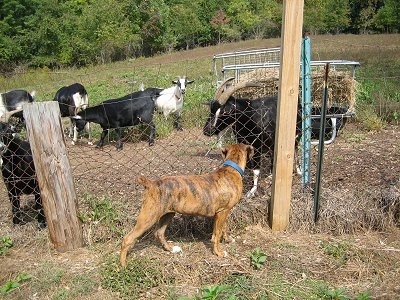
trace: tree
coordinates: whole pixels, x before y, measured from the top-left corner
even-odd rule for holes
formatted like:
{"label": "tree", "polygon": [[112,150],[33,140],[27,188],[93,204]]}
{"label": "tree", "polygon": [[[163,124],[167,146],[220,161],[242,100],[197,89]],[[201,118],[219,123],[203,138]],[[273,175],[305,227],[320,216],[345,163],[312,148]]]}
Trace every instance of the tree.
{"label": "tree", "polygon": [[326,11],[326,4],[325,6],[326,0],[306,0],[304,10],[304,30],[313,34],[317,34],[326,30],[325,21],[324,22]]}
{"label": "tree", "polygon": [[227,7],[227,12],[228,16],[231,20],[233,28],[236,28],[239,34],[239,38],[241,38],[242,34],[246,35],[259,21],[259,17],[253,12],[249,2],[246,0],[234,0],[230,1]]}
{"label": "tree", "polygon": [[384,6],[379,9],[376,16],[375,21],[375,25],[376,23],[377,27],[388,32],[395,32],[400,30],[400,7],[398,3],[398,0],[384,0]]}
{"label": "tree", "polygon": [[224,32],[224,28],[229,24],[230,20],[224,11],[225,10],[219,9],[213,17],[210,22],[211,26],[215,29],[218,34],[218,45],[221,41],[221,36]]}
{"label": "tree", "polygon": [[383,4],[383,0],[349,0],[350,8],[350,22],[349,26],[348,31],[354,33],[365,33],[371,30],[376,30],[376,25],[374,21],[376,15],[378,10]]}
{"label": "tree", "polygon": [[350,23],[350,11],[349,0],[327,0],[326,3],[326,7],[324,23],[326,24],[327,31],[333,33],[337,34],[344,31],[348,27]]}

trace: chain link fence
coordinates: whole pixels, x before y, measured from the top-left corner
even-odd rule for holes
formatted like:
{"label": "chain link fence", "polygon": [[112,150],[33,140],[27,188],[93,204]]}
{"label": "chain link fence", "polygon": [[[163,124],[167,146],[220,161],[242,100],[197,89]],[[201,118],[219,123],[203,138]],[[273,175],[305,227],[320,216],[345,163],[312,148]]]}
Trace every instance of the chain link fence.
{"label": "chain link fence", "polygon": [[[213,170],[222,164],[220,149],[224,144],[237,142],[235,132],[249,126],[243,118],[235,115],[236,129],[231,127],[231,121],[225,124],[227,128],[219,137],[204,135],[203,130],[211,109],[199,102],[190,104],[190,100],[183,110],[183,131],[173,130],[173,120],[155,112],[154,117],[157,134],[154,146],[148,146],[148,137],[149,127],[141,126],[123,128],[123,150],[119,151],[115,148],[115,134],[111,131],[107,137],[107,143],[100,150],[88,142],[96,142],[102,129],[96,124],[92,124],[91,129],[94,140],[89,141],[87,136],[81,136],[76,145],[72,145],[68,133],[68,119],[64,120],[66,146],[73,173],[75,187],[78,198],[78,214],[84,226],[85,239],[88,244],[99,241],[106,241],[116,236],[120,237],[135,224],[136,216],[141,206],[143,187],[137,184],[135,179],[138,173],[154,179],[160,176],[178,174],[202,174]],[[353,65],[337,61],[329,76],[328,107],[324,140],[334,147],[336,137],[350,118],[355,105]],[[273,155],[271,145],[274,134],[271,130],[263,142],[265,147],[258,153],[261,157],[257,191],[253,197],[244,197],[233,211],[230,219],[231,229],[242,228],[248,224],[267,224],[272,179],[271,168]],[[262,85],[236,91],[233,95],[238,98],[257,97],[277,94],[279,70],[276,66],[277,53],[273,51],[275,57],[267,58],[260,53],[254,55],[264,66],[256,66],[246,60],[242,62],[236,58],[235,65],[236,69],[222,71],[215,67],[220,77],[216,76],[218,85],[231,76],[235,77],[235,82],[250,81],[256,78]],[[300,177],[295,176],[293,183],[293,196],[290,228],[316,229],[310,220],[312,196],[312,190],[304,189]],[[207,235],[211,232],[211,221],[203,218],[178,216],[169,230],[176,234]],[[321,82],[322,64],[316,64],[312,69],[313,111],[311,125],[311,137],[315,142],[319,136],[319,119],[322,95]],[[18,218],[23,222],[35,219],[38,214],[37,200],[31,195],[21,195],[21,214]],[[334,185],[323,188],[322,195],[327,202],[336,200],[334,207],[340,203],[340,196],[330,197],[334,195],[350,194],[348,190],[339,193],[340,187]],[[329,206],[320,213],[328,220],[326,227],[330,227],[337,232],[348,232],[346,225],[338,226],[340,216],[334,221],[330,214],[335,209]],[[1,201],[2,223],[11,223],[10,201]],[[244,193],[252,189],[254,182],[254,175],[248,167],[244,177]],[[325,155],[334,166],[337,160],[346,160],[335,152],[335,147],[328,148]],[[266,106],[248,110],[244,114],[248,116],[260,113],[263,115],[271,113],[271,107]],[[310,164],[311,176],[315,175],[317,160],[316,146],[313,145]],[[329,174],[324,182],[329,182],[332,176],[340,176],[341,167],[337,165],[337,171]],[[248,136],[244,136],[242,142],[253,139],[261,132],[253,132]],[[2,199],[8,199],[6,186],[1,186]],[[378,228],[380,216],[375,213],[376,219],[369,222]],[[264,127],[275,128],[275,120],[271,119]],[[126,90],[136,90],[139,83],[134,83]],[[191,110],[190,119],[184,111]],[[354,219],[349,219],[347,224],[354,223]],[[355,197],[355,191],[351,191],[351,197]],[[213,84],[213,92],[218,87]],[[371,215],[363,215],[371,220]],[[240,68],[244,62],[246,68]],[[190,86],[186,92],[190,95]],[[347,147],[342,144],[337,147]]]}

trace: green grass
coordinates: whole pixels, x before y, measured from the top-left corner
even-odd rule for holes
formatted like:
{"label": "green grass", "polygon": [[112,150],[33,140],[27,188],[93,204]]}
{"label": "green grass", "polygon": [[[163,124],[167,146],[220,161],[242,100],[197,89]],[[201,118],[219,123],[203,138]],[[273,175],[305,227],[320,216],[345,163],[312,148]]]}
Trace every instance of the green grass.
{"label": "green grass", "polygon": [[153,287],[163,284],[170,283],[170,279],[164,277],[162,269],[156,259],[144,257],[139,257],[129,260],[128,265],[124,268],[120,267],[119,260],[114,256],[109,256],[106,260],[102,267],[101,276],[102,287],[118,293],[122,299],[139,299],[141,295]]}

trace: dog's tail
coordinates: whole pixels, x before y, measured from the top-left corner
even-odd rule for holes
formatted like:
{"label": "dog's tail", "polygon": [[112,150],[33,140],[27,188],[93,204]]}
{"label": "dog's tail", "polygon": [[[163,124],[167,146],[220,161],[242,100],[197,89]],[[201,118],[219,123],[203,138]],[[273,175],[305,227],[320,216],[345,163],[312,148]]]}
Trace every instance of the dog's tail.
{"label": "dog's tail", "polygon": [[141,184],[147,188],[149,188],[153,186],[154,185],[153,181],[145,177],[145,176],[140,175],[138,176],[137,177],[137,181],[140,185]]}

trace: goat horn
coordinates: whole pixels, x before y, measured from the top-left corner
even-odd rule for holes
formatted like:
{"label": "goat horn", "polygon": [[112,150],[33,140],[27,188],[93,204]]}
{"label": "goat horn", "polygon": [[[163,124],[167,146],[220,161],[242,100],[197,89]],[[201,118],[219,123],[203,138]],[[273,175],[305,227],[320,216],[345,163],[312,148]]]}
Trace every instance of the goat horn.
{"label": "goat horn", "polygon": [[224,91],[226,89],[226,85],[231,81],[235,79],[235,77],[230,77],[226,79],[225,79],[217,89],[215,95],[214,94],[214,99],[218,99]]}
{"label": "goat horn", "polygon": [[248,87],[262,87],[262,86],[259,82],[255,81],[247,81],[245,82],[239,82],[235,85],[229,88],[222,94],[217,98],[216,99],[221,105],[225,104],[231,95],[235,92],[241,89]]}
{"label": "goat horn", "polygon": [[20,112],[24,109],[21,108],[19,109],[17,109],[12,111],[8,111],[3,114],[0,118],[0,121],[3,122],[8,122],[10,117],[16,113]]}

